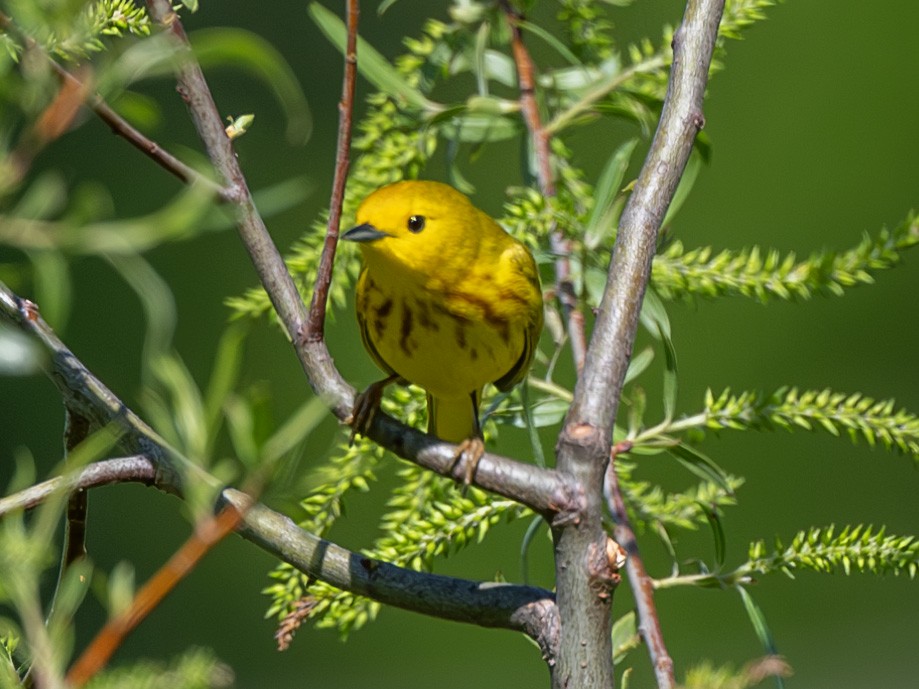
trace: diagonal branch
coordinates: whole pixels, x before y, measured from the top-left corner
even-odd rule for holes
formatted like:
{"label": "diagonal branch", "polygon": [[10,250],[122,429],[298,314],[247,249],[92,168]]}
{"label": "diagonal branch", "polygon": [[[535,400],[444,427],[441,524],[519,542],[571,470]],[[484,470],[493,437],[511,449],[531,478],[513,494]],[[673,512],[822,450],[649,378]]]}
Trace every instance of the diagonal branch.
{"label": "diagonal branch", "polygon": [[245,498],[238,501],[238,505],[225,505],[216,516],[210,517],[196,524],[193,533],[162,567],[141,587],[128,608],[108,621],[70,668],[66,678],[68,685],[77,689],[83,686],[105,666],[127,637],[199,563],[208,552],[239,525],[251,502],[241,494]]}
{"label": "diagonal branch", "polygon": [[[241,535],[305,573],[335,586],[389,605],[436,617],[488,627],[504,628],[523,632],[536,641],[547,661],[553,658],[557,650],[558,618],[553,593],[537,587],[491,582],[478,582],[411,570],[360,555],[302,530],[289,519],[261,505],[255,505],[247,512],[240,530]],[[245,505],[246,495],[228,488],[222,495],[223,504]]]}
{"label": "diagonal branch", "polygon": [[[50,56],[29,36],[19,33],[18,35],[29,49],[41,52],[64,86],[75,93],[79,93],[93,112],[109,126],[116,135],[120,136],[163,168],[185,183],[198,185],[212,193],[217,198],[227,201],[224,189],[168,152],[131,125],[104,101],[102,97],[90,91],[84,83]],[[0,11],[0,28],[7,30],[15,28],[15,24],[8,16]]]}
{"label": "diagonal branch", "polygon": [[[352,413],[355,390],[343,378],[335,366],[324,340],[306,337],[309,316],[290,274],[254,205],[243,175],[200,67],[191,55],[182,25],[168,0],[147,0],[151,15],[164,31],[170,31],[189,54],[180,64],[177,74],[178,90],[186,102],[200,137],[218,173],[225,181],[236,209],[238,229],[262,283],[291,341],[311,385],[339,419],[346,420]],[[487,453],[478,465],[474,482],[478,486],[522,503],[544,515],[578,509],[578,495],[568,482],[554,471]],[[404,425],[379,412],[365,435],[403,458],[458,481],[464,478],[461,463],[455,462],[455,447]]]}
{"label": "diagonal branch", "polygon": [[682,24],[673,38],[674,56],[668,88],[658,128],[635,186],[621,217],[606,285],[588,351],[587,363],[575,389],[574,400],[566,419],[566,426],[586,424],[600,430],[604,452],[597,460],[607,462],[613,423],[637,328],[640,308],[656,249],[658,232],[692,149],[695,138],[704,123],[702,105],[724,0],[688,0]]}
{"label": "diagonal branch", "polygon": [[[556,192],[550,147],[550,132],[544,127],[540,117],[535,88],[535,68],[531,57],[524,43],[519,24],[520,18],[508,0],[502,0],[501,5],[511,31],[511,45],[519,80],[521,109],[533,145],[537,166],[537,174],[541,192],[547,198],[554,197]],[[578,372],[583,368],[586,352],[585,320],[577,301],[577,295],[572,281],[569,257],[572,252],[572,244],[557,227],[553,227],[550,236],[551,249],[555,257],[556,296],[562,306],[575,365]]]}
{"label": "diagonal branch", "polygon": [[656,678],[658,689],[672,689],[675,685],[673,662],[666,648],[654,600],[654,582],[645,570],[634,531],[630,523],[615,470],[615,452],[613,452],[609,463],[604,487],[609,510],[615,522],[614,539],[627,552],[626,571],[632,586],[639,618],[639,631],[647,646]]}
{"label": "diagonal branch", "polygon": [[347,0],[347,42],[345,54],[345,65],[341,99],[339,103],[339,120],[335,170],[330,205],[328,224],[309,311],[309,319],[304,336],[308,341],[320,341],[324,339],[324,322],[334,259],[338,240],[344,195],[350,160],[350,150],[357,62],[357,35],[359,8],[357,0]]}

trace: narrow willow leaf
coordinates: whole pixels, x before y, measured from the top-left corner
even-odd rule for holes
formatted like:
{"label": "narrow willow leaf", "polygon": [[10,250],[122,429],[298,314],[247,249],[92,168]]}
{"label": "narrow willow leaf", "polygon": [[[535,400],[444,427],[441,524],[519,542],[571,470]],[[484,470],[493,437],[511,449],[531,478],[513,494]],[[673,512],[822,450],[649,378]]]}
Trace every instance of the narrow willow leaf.
{"label": "narrow willow leaf", "polygon": [[285,115],[288,123],[286,135],[291,144],[306,143],[312,129],[312,118],[306,97],[295,74],[280,52],[269,41],[250,31],[225,27],[210,29],[204,29],[193,32],[190,37],[196,56],[203,66],[230,66],[249,72],[272,92]]}
{"label": "narrow willow leaf", "polygon": [[218,344],[213,366],[204,398],[205,423],[209,431],[209,447],[213,446],[219,426],[219,419],[225,402],[238,381],[244,349],[243,345],[249,330],[247,321],[236,321],[225,330]]}
{"label": "narrow willow leaf", "polygon": [[692,189],[695,183],[702,166],[702,156],[695,148],[687,163],[674,196],[669,206],[661,227],[668,227],[676,216]]}
{"label": "narrow willow leaf", "polygon": [[720,568],[724,565],[726,550],[726,540],[720,517],[716,511],[711,509],[708,505],[699,502],[698,504],[708,523],[712,531],[715,549],[715,560],[716,568]]}
{"label": "narrow willow leaf", "polygon": [[621,662],[629,652],[640,645],[641,641],[637,628],[636,617],[635,611],[632,611],[620,617],[614,622],[612,632],[613,661],[615,665]]}
{"label": "narrow willow leaf", "polygon": [[498,114],[469,113],[455,116],[442,126],[444,137],[466,143],[487,143],[505,140],[516,137],[522,131],[520,122]]}
{"label": "narrow willow leaf", "polygon": [[382,16],[391,6],[395,4],[398,0],[382,0],[377,8],[377,12],[378,16]]}
{"label": "narrow willow leaf", "polygon": [[653,360],[654,356],[653,348],[649,346],[643,349],[631,358],[624,380],[623,385],[627,384],[639,376],[644,372]]}
{"label": "narrow willow leaf", "polygon": [[712,482],[716,484],[729,494],[733,494],[728,474],[710,458],[698,450],[686,444],[681,443],[668,448],[668,452],[673,456],[689,471],[703,480]]}
{"label": "narrow willow leaf", "polygon": [[610,211],[618,194],[632,155],[638,142],[637,137],[627,141],[616,149],[608,161],[595,186],[594,206],[584,229],[584,240],[586,247],[590,250],[596,249],[602,242],[612,235],[614,229],[610,216]]}
{"label": "narrow willow leaf", "polygon": [[530,580],[529,561],[529,550],[534,538],[545,521],[541,516],[537,515],[531,521],[527,529],[521,542],[519,559],[521,572],[521,577],[524,584],[529,585]]}
{"label": "narrow willow leaf", "polygon": [[664,419],[668,424],[673,418],[675,413],[678,394],[678,388],[677,363],[675,350],[671,339],[661,331],[661,340],[664,346],[665,354],[665,368],[663,374],[662,399],[664,408]]}
{"label": "narrow willow leaf", "polygon": [[[361,74],[379,89],[392,97],[402,99],[410,105],[433,114],[443,110],[444,106],[430,101],[419,91],[406,82],[405,78],[377,51],[365,40],[358,36],[357,43],[358,62],[357,67]],[[347,29],[343,21],[336,15],[317,2],[311,2],[308,9],[310,16],[329,39],[343,54],[346,50],[347,42]]]}
{"label": "narrow willow leaf", "polygon": [[62,253],[54,250],[32,251],[26,252],[34,268],[35,295],[36,301],[40,304],[43,318],[58,331],[64,330],[70,312],[72,288],[70,268]]}
{"label": "narrow willow leaf", "polygon": [[554,49],[567,61],[571,64],[577,66],[582,64],[581,60],[560,40],[540,26],[527,21],[518,21],[517,25],[522,29],[529,32],[538,37]]}
{"label": "narrow willow leaf", "polygon": [[669,317],[662,301],[654,290],[649,289],[645,293],[640,313],[641,322],[649,333],[656,338],[662,335],[667,338],[671,338],[671,331]]}
{"label": "narrow willow leaf", "polygon": [[312,431],[328,414],[327,406],[320,398],[315,397],[304,402],[264,444],[262,454],[264,460],[271,462],[276,460],[306,438]]}
{"label": "narrow willow leaf", "polygon": [[[772,656],[778,655],[778,651],[773,636],[762,611],[744,586],[737,586],[736,589],[740,595],[749,618],[756,634],[762,645],[765,654]],[[777,677],[778,686],[783,686],[781,678]]]}
{"label": "narrow willow leaf", "polygon": [[678,395],[677,360],[675,349],[671,337],[671,328],[668,315],[662,301],[652,289],[646,291],[640,314],[641,321],[651,335],[662,342],[665,352],[665,368],[663,376],[663,395],[664,415],[667,422],[673,419]]}

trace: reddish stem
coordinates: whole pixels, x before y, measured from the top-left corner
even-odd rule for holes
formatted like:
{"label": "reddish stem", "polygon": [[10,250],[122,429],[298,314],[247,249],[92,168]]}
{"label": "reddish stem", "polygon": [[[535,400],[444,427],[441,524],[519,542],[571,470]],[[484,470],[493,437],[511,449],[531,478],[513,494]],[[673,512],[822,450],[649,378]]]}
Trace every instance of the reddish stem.
{"label": "reddish stem", "polygon": [[308,342],[322,341],[324,335],[324,323],[334,260],[337,246],[344,194],[350,162],[350,152],[357,59],[357,29],[360,10],[358,0],[348,0],[347,11],[347,41],[341,99],[339,103],[339,121],[336,159],[327,230],[319,265],[304,336]]}

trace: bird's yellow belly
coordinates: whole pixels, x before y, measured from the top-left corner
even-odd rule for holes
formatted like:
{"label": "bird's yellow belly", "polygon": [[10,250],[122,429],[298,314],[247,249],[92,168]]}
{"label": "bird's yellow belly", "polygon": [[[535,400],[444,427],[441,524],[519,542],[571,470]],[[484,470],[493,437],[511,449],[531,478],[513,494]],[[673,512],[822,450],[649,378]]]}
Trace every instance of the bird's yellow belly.
{"label": "bird's yellow belly", "polygon": [[366,299],[364,312],[366,336],[379,356],[397,374],[439,398],[467,397],[471,392],[480,390],[485,384],[496,381],[509,371],[520,357],[524,344],[524,334],[522,325],[498,321],[479,321],[457,317],[432,300],[395,292],[387,294],[372,290],[362,296]]}

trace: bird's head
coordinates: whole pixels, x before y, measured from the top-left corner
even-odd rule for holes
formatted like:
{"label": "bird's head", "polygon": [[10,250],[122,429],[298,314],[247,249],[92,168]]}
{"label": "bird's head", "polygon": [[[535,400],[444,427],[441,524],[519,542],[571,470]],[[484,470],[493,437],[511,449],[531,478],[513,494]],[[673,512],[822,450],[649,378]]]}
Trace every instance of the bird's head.
{"label": "bird's head", "polygon": [[387,264],[390,268],[426,275],[440,266],[454,267],[475,256],[481,214],[466,196],[445,184],[429,181],[403,181],[385,186],[370,194],[362,203],[357,212],[357,225],[341,236],[344,240],[360,242],[365,259],[370,266]]}

